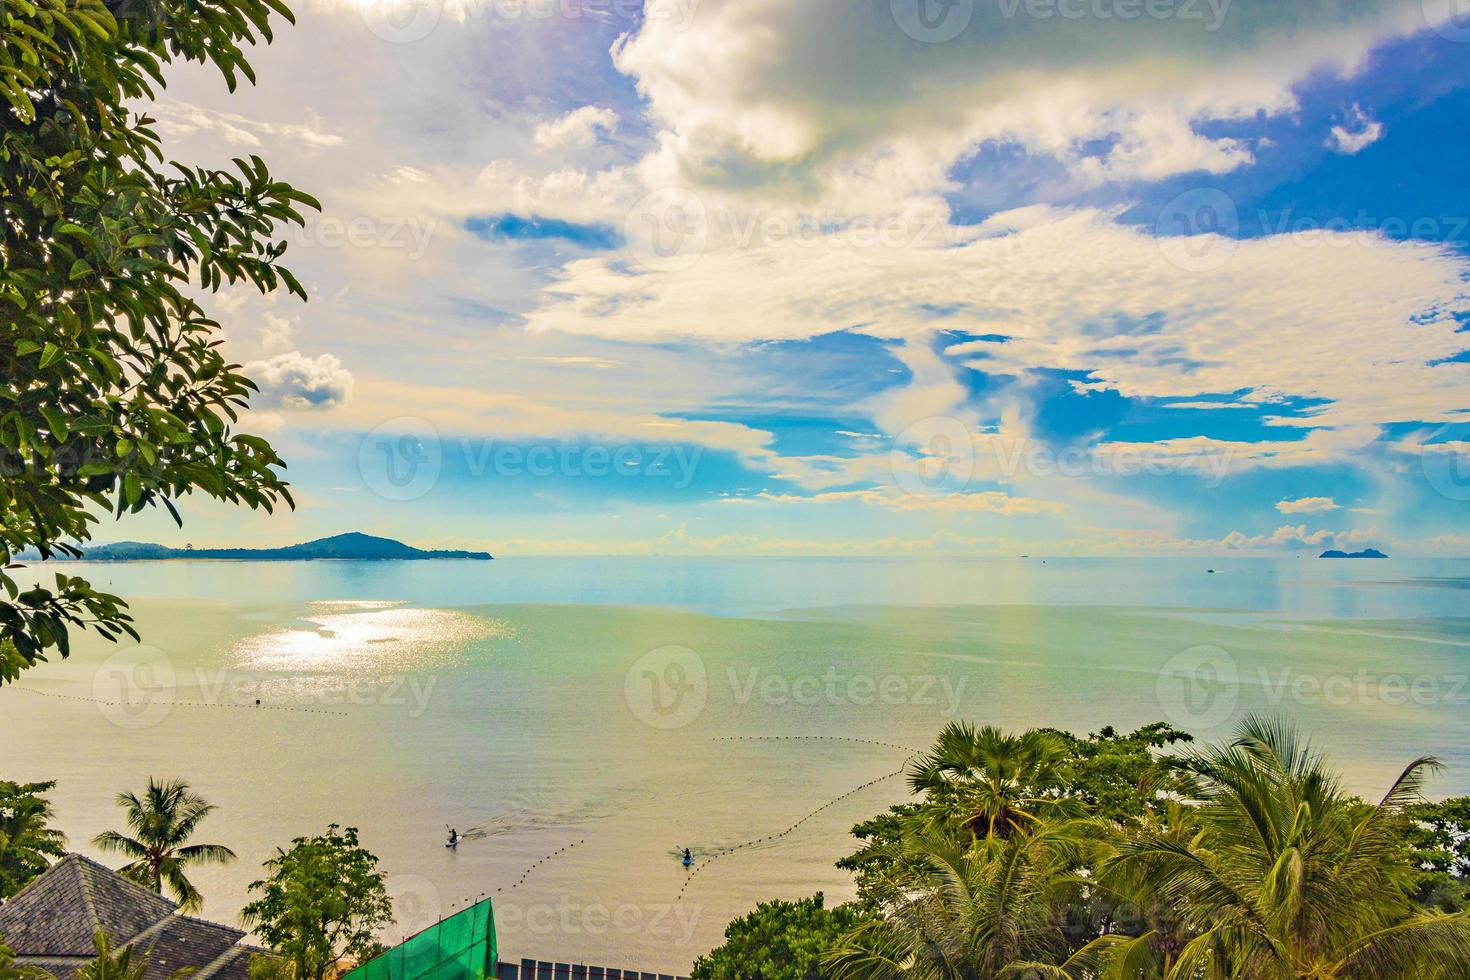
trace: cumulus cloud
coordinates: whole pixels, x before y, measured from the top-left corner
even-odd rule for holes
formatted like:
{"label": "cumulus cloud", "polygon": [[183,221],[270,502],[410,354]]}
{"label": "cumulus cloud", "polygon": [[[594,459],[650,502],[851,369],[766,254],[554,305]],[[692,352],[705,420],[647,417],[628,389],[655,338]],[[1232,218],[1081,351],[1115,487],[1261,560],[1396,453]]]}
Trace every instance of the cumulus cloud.
{"label": "cumulus cloud", "polygon": [[313,358],[295,350],[265,360],[252,362],[244,366],[244,373],[259,385],[260,391],[252,403],[259,407],[276,407],[295,410],[315,410],[335,408],[349,401],[353,386],[353,376],[336,356],[323,354]]}
{"label": "cumulus cloud", "polygon": [[306,110],[307,121],[303,123],[276,122],[247,117],[236,113],[218,111],[184,102],[173,101],[161,103],[150,108],[150,114],[157,118],[159,131],[167,139],[178,139],[202,134],[214,136],[231,145],[253,150],[269,145],[273,147],[293,143],[305,149],[313,150],[339,146],[345,141],[340,135],[325,131],[321,120],[311,110]]}
{"label": "cumulus cloud", "polygon": [[[1131,398],[1183,398],[1238,393],[1279,427],[1359,427],[1407,420],[1454,421],[1470,376],[1470,364],[1451,360],[1465,348],[1454,313],[1468,302],[1465,259],[1441,246],[1352,233],[1284,234],[1243,241],[1202,234],[1182,244],[1121,223],[1106,212],[1038,207],[997,215],[978,227],[962,228],[918,214],[890,241],[844,228],[806,240],[757,232],[745,241],[713,210],[705,222],[701,248],[675,269],[631,268],[625,257],[583,259],[567,264],[527,320],[532,330],[596,335],[630,342],[693,338],[717,342],[805,339],[833,331],[854,330],[907,343],[922,398],[917,406],[881,420],[890,432],[963,396],[951,376],[933,364],[920,340],[943,328],[1003,339],[955,343],[944,352],[951,361],[991,375],[1022,377],[1038,368],[1082,373],[1081,391],[1114,391]],[[1316,407],[1296,413],[1277,407],[1288,398],[1312,399]],[[755,216],[789,229],[782,212]]]}
{"label": "cumulus cloud", "polygon": [[538,125],[533,136],[534,145],[542,149],[554,149],[564,147],[585,148],[591,146],[599,136],[614,133],[618,124],[618,117],[611,109],[589,105],[583,106],[555,119],[546,121]]}
{"label": "cumulus cloud", "polygon": [[832,186],[859,172],[901,194],[942,185],[947,167],[981,142],[1013,143],[1064,161],[1085,181],[1156,179],[1191,171],[1222,173],[1252,161],[1252,149],[1236,139],[1204,135],[1201,123],[1288,112],[1295,104],[1292,86],[1315,69],[1351,70],[1377,39],[1419,31],[1426,25],[1419,5],[1384,1],[1347,5],[1329,0],[1306,0],[1288,5],[1265,0],[1183,6],[1170,16],[1120,17],[1039,15],[1025,5],[958,4],[949,9],[970,15],[953,36],[931,37],[921,22],[909,23],[903,12],[914,4],[816,0],[795,4],[766,0],[706,0],[688,25],[659,12],[679,0],[651,0],[647,22],[615,48],[615,64],[636,79],[656,118],[666,127],[665,162],[688,181],[739,187],[783,185],[799,192]]}
{"label": "cumulus cloud", "polygon": [[1355,155],[1379,140],[1385,130],[1381,123],[1370,118],[1359,105],[1354,105],[1349,112],[1347,122],[1332,127],[1325,145],[1336,152],[1347,155]]}
{"label": "cumulus cloud", "polygon": [[1282,500],[1275,505],[1276,509],[1284,514],[1307,514],[1331,511],[1340,509],[1334,498],[1330,497],[1307,497],[1293,500]]}

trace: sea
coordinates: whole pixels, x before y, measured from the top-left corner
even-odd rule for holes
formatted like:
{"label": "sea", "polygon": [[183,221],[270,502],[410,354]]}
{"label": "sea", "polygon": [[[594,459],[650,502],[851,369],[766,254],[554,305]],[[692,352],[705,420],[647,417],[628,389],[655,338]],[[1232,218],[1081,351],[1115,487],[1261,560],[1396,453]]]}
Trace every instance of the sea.
{"label": "sea", "polygon": [[117,865],[90,843],[101,830],[124,829],[116,794],[141,789],[149,777],[183,779],[218,808],[201,823],[198,839],[230,846],[239,860],[193,871],[209,919],[235,923],[275,849],[334,824],[355,828],[384,871],[397,920],[383,937],[393,943],[484,897],[493,900],[500,954],[684,975],[733,919],[768,899],[850,900],[854,885],[834,863],[857,848],[852,826],[910,797],[903,768],[950,721],[1088,732],[1166,721],[1204,741],[1225,739],[1250,714],[1286,716],[1307,733],[1350,790],[1371,798],[1420,755],[1441,760],[1431,796],[1470,795],[1470,561],[1192,558],[1182,559],[556,558],[474,561],[68,563],[65,570],[129,599],[143,642],[118,644],[79,634],[70,658],[41,665],[0,690],[0,779],[57,782],[50,795],[70,848]]}

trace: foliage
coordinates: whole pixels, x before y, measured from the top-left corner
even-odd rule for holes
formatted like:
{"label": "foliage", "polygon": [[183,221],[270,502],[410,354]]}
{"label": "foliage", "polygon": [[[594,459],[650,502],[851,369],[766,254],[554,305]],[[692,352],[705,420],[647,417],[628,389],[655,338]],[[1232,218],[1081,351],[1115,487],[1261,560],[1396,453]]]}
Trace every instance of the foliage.
{"label": "foliage", "polygon": [[1175,789],[1168,758],[1159,751],[1193,741],[1193,736],[1164,723],[1153,723],[1121,736],[1110,726],[1083,739],[1063,731],[1046,730],[1063,741],[1067,750],[1070,781],[1064,793],[1080,802],[1089,815],[1123,824],[1139,821],[1148,813],[1158,811],[1160,791]]}
{"label": "foliage", "polygon": [[[1455,976],[1470,959],[1470,913],[1450,916],[1416,911],[1408,900],[1415,876],[1403,857],[1403,808],[1418,798],[1423,779],[1438,763],[1427,757],[1412,762],[1377,804],[1367,804],[1345,793],[1311,747],[1288,725],[1263,719],[1245,721],[1235,742],[1186,758],[1183,767],[1193,780],[1199,831],[1189,836],[1145,830],[1122,842],[1101,876],[1133,890],[1140,905],[1164,905],[1180,918],[1191,937],[1175,956],[1155,957],[1151,965],[1163,977],[1360,978]],[[1135,964],[1149,962],[1147,935],[1127,949]]]}
{"label": "foliage", "polygon": [[840,936],[861,922],[861,915],[851,905],[825,909],[823,894],[817,893],[814,897],[793,902],[775,901],[762,903],[752,912],[733,921],[725,928],[725,943],[696,961],[691,976],[692,980],[819,980],[828,975],[821,969],[820,958],[824,950]]}
{"label": "foliage", "polygon": [[1045,816],[1071,812],[1068,799],[1062,792],[1070,781],[1066,743],[1053,733],[1033,730],[1012,736],[992,726],[976,728],[964,722],[951,722],[942,729],[932,750],[912,763],[908,779],[914,792],[924,794],[919,815],[941,826],[959,820],[977,836],[1004,837],[1032,831]]}
{"label": "foliage", "polygon": [[[134,960],[135,946],[131,944],[115,950],[105,932],[99,928],[94,933],[93,942],[96,955],[92,960],[76,970],[72,980],[143,980],[149,972],[148,952]],[[192,968],[183,968],[168,974],[168,980],[181,980],[195,972]]]}
{"label": "foliage", "polygon": [[1418,871],[1418,877],[1413,891],[1415,902],[1447,912],[1470,908],[1470,797],[1460,797],[1436,803],[1418,802],[1405,807],[1404,814],[1409,823],[1405,834],[1411,862]]}
{"label": "foliage", "polygon": [[1030,961],[1057,962],[1069,953],[1063,920],[1085,891],[1086,883],[1073,872],[1090,845],[1076,821],[1052,820],[1034,825],[1028,833],[976,838],[964,827],[945,833],[930,829],[903,839],[911,859],[894,862],[892,878],[878,890],[880,914],[854,928],[834,943],[823,961],[836,978],[910,978],[997,977],[1011,964]]}
{"label": "foliage", "polygon": [[360,846],[356,828],[341,830],[333,823],[323,835],[293,840],[290,850],[279,850],[265,866],[271,877],[252,883],[249,890],[261,896],[242,909],[242,918],[276,951],[289,961],[298,980],[320,980],[345,957],[364,962],[377,948],[374,935],[393,921],[391,907],[376,856]]}
{"label": "foliage", "polygon": [[231,171],[165,165],[154,121],[138,110],[164,88],[164,66],[180,59],[214,64],[233,90],[238,77],[254,78],[241,48],[271,37],[270,14],[292,17],[279,0],[7,0],[0,18],[0,96],[6,103],[0,135],[0,193],[6,212],[0,226],[0,357],[7,382],[0,394],[0,608],[0,683],[11,681],[53,649],[67,656],[70,627],[94,627],[103,637],[136,636],[123,602],[66,573],[22,592],[10,573],[16,555],[32,547],[43,557],[77,555],[101,512],[126,513],[161,504],[178,520],[175,501],[192,492],[265,510],[291,497],[276,471],[282,461],[265,441],[232,429],[255,385],[221,354],[222,331],[189,292],[217,291],[223,283],[247,282],[264,293],[281,286],[305,298],[299,282],[279,264],[286,242],[274,240],[281,225],[304,222],[297,206],[318,207],[314,199],[271,177],[261,159],[235,160]]}
{"label": "foliage", "polygon": [[0,942],[0,980],[54,980],[49,973],[35,968],[15,967],[14,962],[14,951]]}
{"label": "foliage", "polygon": [[232,850],[219,844],[188,844],[203,819],[216,808],[191,791],[187,783],[177,780],[161,782],[150,778],[142,799],[129,792],[118,794],[117,802],[124,810],[131,837],[115,831],[102,832],[92,842],[102,850],[124,854],[132,862],[119,870],[121,875],[161,893],[170,892],[185,912],[202,908],[203,898],[184,873],[195,865],[224,864],[236,859]]}
{"label": "foliage", "polygon": [[43,796],[55,786],[55,781],[24,784],[0,780],[0,900],[11,897],[33,878],[45,870],[51,859],[64,856],[64,835],[47,824],[54,816],[50,803]]}

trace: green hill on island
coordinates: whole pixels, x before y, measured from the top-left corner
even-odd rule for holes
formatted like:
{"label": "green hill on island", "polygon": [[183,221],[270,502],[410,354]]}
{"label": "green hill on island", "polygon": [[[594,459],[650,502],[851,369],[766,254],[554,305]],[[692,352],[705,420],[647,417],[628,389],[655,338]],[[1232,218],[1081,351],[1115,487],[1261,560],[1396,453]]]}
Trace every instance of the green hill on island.
{"label": "green hill on island", "polygon": [[[350,532],[290,546],[274,548],[178,548],[143,542],[117,542],[84,549],[84,561],[142,561],[196,559],[284,561],[307,560],[415,560],[448,559],[491,560],[493,556],[487,552],[452,550],[422,550],[395,540],[356,532]],[[19,557],[35,561],[39,556],[33,552]]]}

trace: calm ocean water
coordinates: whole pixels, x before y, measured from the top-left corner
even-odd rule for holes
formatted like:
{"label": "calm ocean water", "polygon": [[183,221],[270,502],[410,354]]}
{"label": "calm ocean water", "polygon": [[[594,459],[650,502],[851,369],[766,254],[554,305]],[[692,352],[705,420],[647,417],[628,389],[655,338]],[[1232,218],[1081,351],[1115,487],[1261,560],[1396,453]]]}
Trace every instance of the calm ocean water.
{"label": "calm ocean water", "polygon": [[[1437,795],[1470,794],[1470,562],[1221,559],[873,560],[870,559],[520,559],[481,563],[164,563],[73,567],[132,600],[147,646],[116,647],[86,638],[69,660],[40,667],[0,696],[0,779],[59,779],[53,798],[73,848],[119,823],[111,797],[153,776],[186,778],[220,807],[203,829],[241,855],[237,865],[198,872],[208,916],[233,922],[272,847],[335,822],[357,826],[388,872],[403,934],[484,893],[495,897],[503,953],[679,972],[718,941],[726,921],[765,898],[852,894],[833,862],[853,849],[850,826],[906,796],[896,770],[950,718],[1078,731],[1167,720],[1202,737],[1218,737],[1252,710],[1287,713],[1311,732],[1353,789],[1370,795],[1417,754],[1438,754],[1448,767],[1432,786]],[[448,825],[475,832],[454,852],[441,846]],[[692,876],[675,858],[686,845],[702,859]]]}

